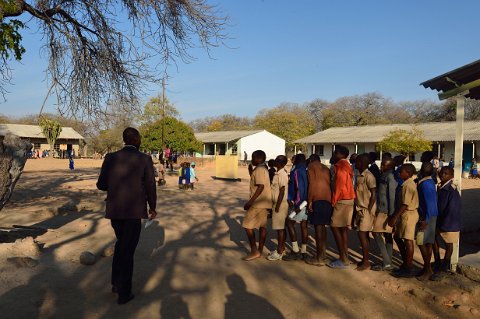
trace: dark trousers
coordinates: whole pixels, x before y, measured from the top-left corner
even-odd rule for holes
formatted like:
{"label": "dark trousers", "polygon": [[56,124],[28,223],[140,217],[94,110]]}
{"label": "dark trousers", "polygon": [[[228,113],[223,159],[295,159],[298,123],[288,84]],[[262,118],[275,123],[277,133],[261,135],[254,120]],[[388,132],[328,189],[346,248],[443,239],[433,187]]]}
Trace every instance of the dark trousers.
{"label": "dark trousers", "polygon": [[120,300],[130,297],[132,286],[132,280],[134,261],[134,254],[139,240],[141,228],[141,219],[112,219],[111,224],[114,230],[117,240],[115,244],[114,257],[113,255],[111,284],[117,288]]}

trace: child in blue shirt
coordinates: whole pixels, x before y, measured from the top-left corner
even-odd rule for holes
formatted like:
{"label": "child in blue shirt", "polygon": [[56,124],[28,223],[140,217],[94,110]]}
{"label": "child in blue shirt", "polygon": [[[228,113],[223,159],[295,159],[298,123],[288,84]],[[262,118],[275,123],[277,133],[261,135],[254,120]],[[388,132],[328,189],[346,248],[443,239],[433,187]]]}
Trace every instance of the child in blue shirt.
{"label": "child in blue shirt", "polygon": [[[286,223],[289,235],[292,242],[292,252],[281,259],[286,261],[304,259],[307,257],[307,248],[308,236],[306,207],[300,210],[300,206],[303,202],[308,200],[308,182],[306,164],[306,158],[304,154],[297,154],[295,157],[294,168],[291,172],[288,187],[288,202],[290,209],[296,213],[294,217],[288,218]],[[297,232],[295,226],[296,222],[300,223],[302,240],[301,251],[299,250],[297,238]]]}
{"label": "child in blue shirt", "polygon": [[424,162],[421,167],[420,174],[423,178],[419,180],[417,188],[419,199],[419,207],[418,209],[419,217],[417,237],[417,244],[422,254],[423,262],[423,269],[419,275],[416,278],[421,281],[428,280],[433,274],[431,266],[431,261],[433,245],[435,241],[436,223],[438,213],[437,200],[436,183],[433,178],[435,170],[431,162]]}
{"label": "child in blue shirt", "polygon": [[[438,271],[429,279],[434,280],[440,280],[445,272],[449,270],[451,266],[451,259],[453,251],[453,245],[459,242],[459,237],[461,225],[461,198],[458,190],[456,186],[453,182],[454,172],[453,168],[445,165],[440,171],[439,176],[441,180],[438,191],[438,208],[437,231],[437,237],[433,249],[436,267]],[[446,248],[443,263],[441,259],[439,251],[439,241],[440,237],[445,243]]]}

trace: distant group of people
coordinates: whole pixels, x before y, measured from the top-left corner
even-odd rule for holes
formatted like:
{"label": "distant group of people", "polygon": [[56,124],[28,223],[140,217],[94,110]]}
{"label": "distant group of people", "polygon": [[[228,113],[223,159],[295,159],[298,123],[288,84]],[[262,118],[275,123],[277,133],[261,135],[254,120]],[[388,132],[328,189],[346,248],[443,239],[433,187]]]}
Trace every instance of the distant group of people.
{"label": "distant group of people", "polygon": [[[267,260],[302,260],[311,265],[320,266],[326,265],[335,269],[349,269],[348,246],[348,232],[356,228],[362,249],[362,259],[355,268],[360,272],[368,269],[391,271],[395,277],[416,277],[420,280],[439,280],[450,268],[453,246],[459,240],[460,222],[460,195],[453,181],[453,168],[445,166],[437,170],[434,166],[432,152],[423,152],[422,165],[418,175],[414,165],[405,162],[405,156],[392,157],[390,153],[383,153],[380,169],[376,163],[377,156],[375,152],[349,156],[349,149],[341,145],[336,145],[329,167],[321,163],[319,155],[313,154],[307,159],[303,153],[293,156],[291,171],[285,169],[289,159],[281,155],[266,165],[266,153],[260,150],[253,152],[250,169],[250,197],[244,207],[246,213],[243,224],[252,251],[243,259],[249,261],[261,257],[267,233],[267,220],[270,213],[272,220],[272,229],[277,231],[278,247],[267,256]],[[339,255],[339,259],[328,262],[326,256],[326,226],[329,226],[334,236]],[[382,264],[371,265],[369,258],[370,232],[373,236],[382,256]],[[315,232],[316,251],[314,257],[307,255],[308,224],[313,225]],[[415,272],[413,266],[414,242],[419,246],[425,265],[420,273]],[[394,239],[402,257],[402,266],[394,270],[392,259]],[[287,232],[291,241],[291,252],[287,254],[285,246]],[[438,248],[441,243],[445,244],[446,252],[442,260]],[[257,246],[254,229],[259,229],[259,241]],[[433,252],[435,260],[434,270],[430,265]],[[296,225],[300,224],[300,246]]]}
{"label": "distant group of people", "polygon": [[194,190],[194,186],[195,184],[199,179],[197,178],[196,169],[196,163],[194,162],[183,162],[181,164],[178,172],[179,176],[178,183],[179,189],[189,189]]}

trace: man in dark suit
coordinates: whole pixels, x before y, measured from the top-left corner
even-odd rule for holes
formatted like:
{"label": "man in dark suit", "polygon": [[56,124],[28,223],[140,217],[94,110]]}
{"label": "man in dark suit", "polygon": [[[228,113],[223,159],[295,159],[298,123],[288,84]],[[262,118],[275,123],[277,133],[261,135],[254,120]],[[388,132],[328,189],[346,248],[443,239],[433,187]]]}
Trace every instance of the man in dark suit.
{"label": "man in dark suit", "polygon": [[[97,188],[107,192],[106,207],[106,218],[110,219],[117,239],[113,256],[111,281],[112,285],[112,292],[118,293],[118,304],[125,304],[134,298],[132,291],[132,280],[135,250],[138,243],[141,229],[141,219],[156,218],[156,188],[153,164],[151,157],[139,151],[141,140],[139,132],[133,128],[126,128],[123,133],[123,139],[125,146],[122,150],[106,155],[101,170],[97,183]],[[149,210],[147,215],[147,201]]]}

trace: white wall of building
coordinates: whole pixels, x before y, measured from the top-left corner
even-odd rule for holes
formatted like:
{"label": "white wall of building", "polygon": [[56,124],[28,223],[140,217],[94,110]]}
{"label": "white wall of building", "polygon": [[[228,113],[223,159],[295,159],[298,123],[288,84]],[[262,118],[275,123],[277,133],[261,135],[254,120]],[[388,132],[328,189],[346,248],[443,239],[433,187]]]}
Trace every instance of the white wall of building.
{"label": "white wall of building", "polygon": [[251,156],[254,151],[259,150],[263,150],[267,156],[267,160],[272,159],[279,155],[285,155],[285,140],[277,136],[266,131],[263,131],[240,139],[237,144],[238,146],[238,154],[240,159],[243,159],[244,150],[248,155],[248,160],[251,160]]}

